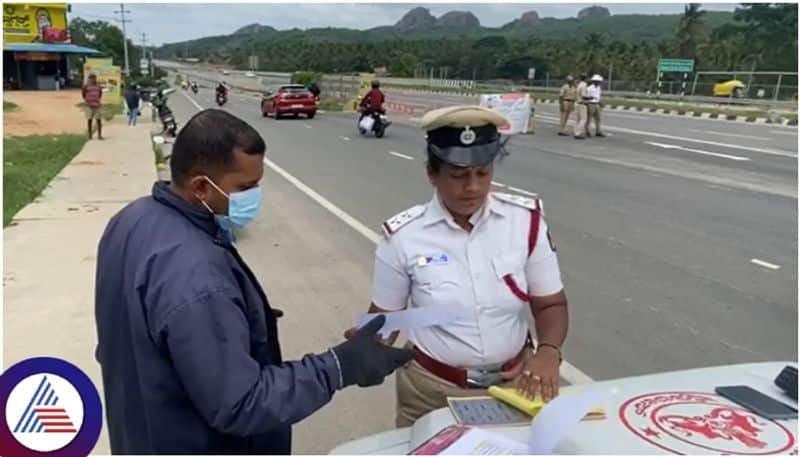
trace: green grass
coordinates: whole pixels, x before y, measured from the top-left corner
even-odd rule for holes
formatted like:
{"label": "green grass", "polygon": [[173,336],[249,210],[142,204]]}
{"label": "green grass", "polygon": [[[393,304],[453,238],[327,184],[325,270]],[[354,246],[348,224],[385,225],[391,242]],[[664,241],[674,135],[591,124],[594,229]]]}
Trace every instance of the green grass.
{"label": "green grass", "polygon": [[18,109],[18,105],[12,102],[9,102],[4,100],[3,103],[3,111],[5,112],[9,112],[14,111]]}
{"label": "green grass", "polygon": [[319,109],[330,111],[342,111],[344,107],[346,101],[343,99],[332,97],[327,98],[323,98],[320,100]]}
{"label": "green grass", "polygon": [[70,134],[66,135],[13,137],[4,137],[3,142],[4,156],[3,177],[3,226],[6,227],[11,221],[15,214],[39,195],[47,185],[80,151],[87,140],[86,135],[80,134]]}

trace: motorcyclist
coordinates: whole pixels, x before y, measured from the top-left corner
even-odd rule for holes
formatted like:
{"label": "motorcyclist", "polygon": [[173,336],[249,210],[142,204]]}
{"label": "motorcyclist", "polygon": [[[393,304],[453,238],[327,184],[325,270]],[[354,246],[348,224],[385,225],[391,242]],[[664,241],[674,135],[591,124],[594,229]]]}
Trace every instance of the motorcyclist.
{"label": "motorcyclist", "polygon": [[216,88],[216,95],[218,96],[222,95],[226,100],[228,95],[228,90],[227,86],[224,82],[220,82]]}
{"label": "motorcyclist", "polygon": [[385,109],[382,107],[385,100],[385,95],[380,89],[380,82],[376,80],[371,83],[371,89],[363,98],[360,103],[360,107],[362,108],[361,119],[366,116],[376,113],[385,114]]}

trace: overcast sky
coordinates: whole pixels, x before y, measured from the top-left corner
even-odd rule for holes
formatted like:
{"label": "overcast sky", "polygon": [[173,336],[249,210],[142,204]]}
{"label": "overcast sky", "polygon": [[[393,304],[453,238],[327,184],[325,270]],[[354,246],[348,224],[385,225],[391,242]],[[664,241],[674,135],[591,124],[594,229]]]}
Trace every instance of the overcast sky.
{"label": "overcast sky", "polygon": [[[541,17],[575,17],[578,11],[591,4],[568,3],[551,4],[521,3],[478,3],[468,4],[448,3],[430,4],[398,3],[368,4],[343,3],[305,4],[236,4],[126,3],[125,7],[132,22],[127,25],[129,35],[138,45],[142,39],[142,32],[146,32],[149,45],[176,42],[208,36],[228,34],[243,26],[254,23],[272,26],[280,30],[293,28],[338,27],[365,29],[377,26],[394,24],[410,9],[417,6],[427,6],[436,17],[450,10],[470,11],[477,16],[483,26],[497,27],[516,19],[525,11],[536,10]],[[627,3],[621,4],[601,3],[614,14],[659,14],[682,13],[684,3],[640,4]],[[81,17],[87,20],[101,20],[112,21],[120,16],[113,11],[119,10],[119,4],[94,3],[90,4],[72,3],[71,19]],[[703,4],[704,9],[730,11],[734,9],[736,4]]]}

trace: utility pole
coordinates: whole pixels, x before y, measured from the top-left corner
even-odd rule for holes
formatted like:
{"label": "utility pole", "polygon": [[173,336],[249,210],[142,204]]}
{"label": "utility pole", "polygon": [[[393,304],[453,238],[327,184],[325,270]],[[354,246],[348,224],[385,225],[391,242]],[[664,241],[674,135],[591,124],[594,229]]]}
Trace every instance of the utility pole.
{"label": "utility pole", "polygon": [[120,15],[120,19],[117,20],[122,24],[123,38],[123,44],[125,65],[124,66],[126,76],[130,77],[130,70],[128,54],[127,42],[126,27],[126,23],[133,21],[125,18],[125,14],[130,14],[130,11],[124,9],[124,4],[120,3],[120,11],[114,11],[115,13]]}
{"label": "utility pole", "polygon": [[148,59],[147,52],[147,36],[145,32],[142,32],[142,59],[144,59],[147,63],[147,70],[149,75],[152,76],[152,68],[150,64],[150,60]]}

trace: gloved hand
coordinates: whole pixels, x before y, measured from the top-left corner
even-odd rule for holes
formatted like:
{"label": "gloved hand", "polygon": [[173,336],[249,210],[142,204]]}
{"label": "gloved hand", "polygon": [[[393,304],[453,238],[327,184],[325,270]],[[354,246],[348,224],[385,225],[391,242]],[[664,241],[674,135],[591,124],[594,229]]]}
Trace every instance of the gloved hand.
{"label": "gloved hand", "polygon": [[413,350],[393,348],[382,343],[376,335],[384,324],[386,319],[384,315],[380,315],[370,321],[360,329],[347,341],[331,349],[339,359],[342,373],[342,388],[355,384],[364,387],[368,387],[381,384],[386,376],[409,361],[413,358]]}

